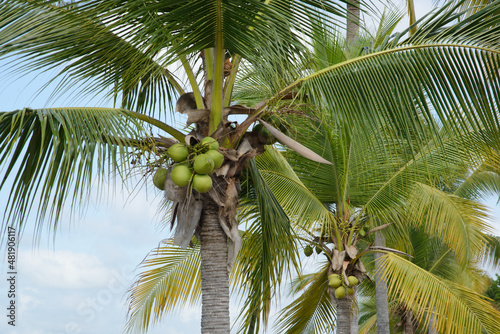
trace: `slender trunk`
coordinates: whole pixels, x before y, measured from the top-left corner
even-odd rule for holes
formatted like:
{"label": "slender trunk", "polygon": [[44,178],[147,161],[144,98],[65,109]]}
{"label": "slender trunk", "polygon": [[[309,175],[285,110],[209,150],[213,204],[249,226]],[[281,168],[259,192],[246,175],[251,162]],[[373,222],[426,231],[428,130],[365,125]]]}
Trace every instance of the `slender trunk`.
{"label": "slender trunk", "polygon": [[202,294],[202,309],[201,332],[204,334],[226,334],[230,333],[229,301],[229,277],[227,267],[228,252],[226,235],[219,224],[218,213],[219,207],[214,203],[206,203],[202,213],[201,226],[201,272]]}
{"label": "slender trunk", "polygon": [[[358,334],[358,313],[357,304],[355,306],[356,294],[349,298],[344,298],[339,302],[337,316],[337,334],[343,333],[350,334]],[[360,11],[359,6],[359,0],[351,0],[352,4],[347,4],[346,41],[347,49],[351,49],[352,45],[355,44],[359,36]],[[341,305],[345,300],[347,305]],[[342,308],[345,307],[345,310]],[[345,318],[345,321],[342,319]]]}
{"label": "slender trunk", "polygon": [[337,319],[336,334],[351,334],[351,310],[352,300],[346,296],[338,301],[337,310]]}
{"label": "slender trunk", "polygon": [[414,334],[415,330],[414,331],[413,320],[413,316],[411,311],[407,310],[405,314],[404,331],[405,334]]}
{"label": "slender trunk", "polygon": [[437,330],[435,328],[435,313],[433,312],[430,317],[430,320],[428,330],[428,334],[438,334]]}
{"label": "slender trunk", "polygon": [[359,35],[360,23],[360,5],[359,0],[351,0],[351,4],[347,4],[347,31],[346,40],[348,48],[351,48],[351,45],[357,41]]}
{"label": "slender trunk", "polygon": [[351,306],[352,310],[351,321],[351,334],[358,334],[359,330],[358,325],[358,317],[359,311],[357,303],[357,293],[356,290],[353,296],[352,294],[352,301]]}
{"label": "slender trunk", "polygon": [[[382,279],[382,264],[380,258],[383,254],[375,253],[375,272],[376,294],[377,323],[377,334],[390,334],[389,313],[388,302],[387,287],[385,279]],[[378,230],[375,234],[375,246],[385,246],[385,239],[381,233]]]}

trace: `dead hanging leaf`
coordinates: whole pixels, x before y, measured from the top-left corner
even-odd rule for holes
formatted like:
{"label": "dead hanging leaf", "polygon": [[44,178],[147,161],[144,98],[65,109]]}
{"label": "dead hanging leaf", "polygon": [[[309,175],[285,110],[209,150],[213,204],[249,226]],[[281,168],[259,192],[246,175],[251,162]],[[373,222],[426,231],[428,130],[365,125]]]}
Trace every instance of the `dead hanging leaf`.
{"label": "dead hanging leaf", "polygon": [[246,153],[252,150],[253,148],[250,142],[246,137],[240,144],[237,150],[238,154],[238,158],[242,156]]}
{"label": "dead hanging leaf", "polygon": [[223,153],[224,158],[231,161],[235,162],[238,161],[239,154],[237,150],[230,148],[219,147],[219,151],[222,155]]}
{"label": "dead hanging leaf", "polygon": [[366,269],[361,261],[360,259],[359,262],[358,260],[355,266],[360,272],[364,274],[366,273]]}
{"label": "dead hanging leaf", "polygon": [[[226,196],[224,210],[224,214],[229,217],[234,219],[235,216],[236,218],[237,210],[237,206],[239,201],[237,184],[234,179],[229,179],[228,182],[226,190]],[[233,222],[231,222],[232,226]]]}
{"label": "dead hanging leaf", "polygon": [[229,58],[227,58],[224,63],[224,70],[223,68],[224,77],[227,77],[231,73],[232,67],[233,66]]}
{"label": "dead hanging leaf", "polygon": [[336,249],[333,250],[332,263],[332,269],[334,272],[338,272],[342,268],[346,252],[344,251],[340,252]]}
{"label": "dead hanging leaf", "polygon": [[348,261],[343,261],[342,267],[343,271],[344,272],[345,272],[350,262]]}
{"label": "dead hanging leaf", "polygon": [[171,167],[169,167],[167,175],[165,180],[164,197],[173,202],[183,202],[184,200],[187,196],[187,187],[180,187],[175,184],[172,180],[170,176],[171,172]]}
{"label": "dead hanging leaf", "polygon": [[373,228],[367,231],[366,234],[374,233],[378,231],[380,231],[390,226],[391,225],[393,224],[391,223],[386,223],[388,224],[384,224]]}
{"label": "dead hanging leaf", "polygon": [[178,202],[174,202],[173,207],[172,213],[171,215],[170,230],[172,230],[174,226],[177,214],[178,208],[179,208],[179,204]]}
{"label": "dead hanging leaf", "polygon": [[398,250],[387,247],[379,246],[371,246],[370,245],[369,250],[374,251],[388,252],[393,253],[398,255],[407,256],[411,258],[412,258],[412,256],[408,254]]}
{"label": "dead hanging leaf", "polygon": [[259,120],[268,131],[282,144],[288,147],[297,153],[304,157],[316,162],[327,164],[332,164],[332,163],[318,155],[318,154],[309,149],[293,139],[284,134],[280,131],[264,121],[260,119]]}
{"label": "dead hanging leaf", "polygon": [[190,134],[194,132],[191,132],[191,133],[185,136],[185,144],[188,146],[193,146],[198,144],[201,140],[197,138],[196,134]]}
{"label": "dead hanging leaf", "polygon": [[232,267],[239,251],[242,245],[242,239],[239,233],[237,224],[232,224],[230,227],[226,217],[219,215],[219,223],[228,238],[228,260],[227,264],[228,272],[231,272]]}
{"label": "dead hanging leaf", "polygon": [[344,282],[349,286],[351,286],[349,282],[348,278],[346,274],[345,269],[342,271],[343,279],[344,277]]}
{"label": "dead hanging leaf", "polygon": [[194,199],[193,197],[190,197],[186,203],[180,203],[180,209],[177,216],[177,223],[174,236],[173,244],[179,246],[184,249],[188,246],[196,228],[200,220],[203,207],[203,201]]}
{"label": "dead hanging leaf", "polygon": [[356,258],[357,254],[358,254],[358,250],[356,246],[352,245],[345,247],[347,253],[350,258],[352,259]]}

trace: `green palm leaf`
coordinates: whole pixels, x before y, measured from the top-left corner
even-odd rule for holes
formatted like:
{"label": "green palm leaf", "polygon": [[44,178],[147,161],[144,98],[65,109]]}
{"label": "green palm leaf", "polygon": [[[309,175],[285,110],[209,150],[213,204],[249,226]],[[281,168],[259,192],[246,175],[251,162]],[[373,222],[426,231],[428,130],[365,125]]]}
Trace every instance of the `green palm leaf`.
{"label": "green palm leaf", "polygon": [[[70,10],[66,8],[52,5],[48,2],[24,1],[2,1],[0,12],[0,58],[14,58],[15,69],[20,73],[48,69],[56,69],[61,80],[52,95],[56,96],[78,87],[79,99],[83,94],[94,95],[102,93],[114,96],[123,107],[129,109],[136,108],[140,111],[156,107],[165,110],[176,93],[180,94],[184,92],[177,80],[167,68],[159,64],[155,59],[157,55],[145,46],[126,40],[123,35],[114,31],[97,17],[83,11]],[[117,96],[118,91],[122,97]]]}
{"label": "green palm leaf", "polygon": [[294,232],[291,228],[288,217],[281,207],[261,175],[256,163],[252,160],[249,164],[248,173],[248,179],[242,185],[243,189],[242,200],[240,206],[239,219],[248,224],[243,243],[233,273],[235,277],[235,285],[241,288],[246,294],[244,307],[239,316],[242,320],[240,331],[247,333],[257,333],[261,327],[266,327],[268,323],[272,298],[280,295],[281,284],[289,274],[292,266],[298,271],[296,242]]}
{"label": "green palm leaf", "polygon": [[486,244],[485,233],[488,233],[491,228],[486,221],[487,215],[487,210],[483,205],[452,195],[446,193],[438,189],[423,184],[419,184],[415,189],[414,196],[409,200],[408,217],[411,223],[415,225],[422,224],[430,235],[434,235],[440,237],[448,246],[454,250],[459,261],[463,264],[476,260],[479,253],[481,254]]}
{"label": "green palm leaf", "polygon": [[351,59],[316,72],[293,83],[269,100],[270,105],[291,91],[298,91],[307,96],[316,104],[323,104],[336,114],[336,119],[360,123],[373,132],[380,134],[380,124],[388,124],[401,132],[402,139],[421,133],[423,120],[432,125],[434,117],[445,123],[449,120],[455,120],[447,125],[455,131],[469,129],[498,131],[498,117],[499,83],[497,77],[500,53],[498,41],[500,37],[498,26],[498,16],[490,16],[500,5],[494,3],[476,14],[475,18],[462,21],[451,28],[444,26],[457,18],[457,14],[445,12],[433,16],[414,37],[401,41],[399,35],[392,41],[386,44],[382,50]]}
{"label": "green palm leaf", "polygon": [[[500,164],[500,157],[496,149],[486,150],[481,163],[454,192],[455,195],[473,200],[477,200],[489,195],[500,195],[500,175],[498,167]],[[490,146],[485,143],[486,148]]]}
{"label": "green palm leaf", "polygon": [[305,228],[310,228],[319,222],[330,221],[334,219],[332,214],[314,195],[300,180],[284,157],[275,149],[268,147],[265,153],[256,159],[257,165],[262,176],[278,200],[281,206],[293,222]]}
{"label": "green palm leaf", "polygon": [[296,286],[295,292],[302,292],[300,296],[291,304],[284,308],[279,315],[276,326],[276,332],[283,333],[322,333],[332,331],[335,320],[335,309],[330,299],[328,288],[328,262],[326,262],[318,272],[298,279]]}
{"label": "green palm leaf", "polygon": [[487,238],[487,243],[484,256],[484,263],[491,266],[492,267],[497,270],[500,268],[500,237],[498,236],[489,235]]}
{"label": "green palm leaf", "polygon": [[471,290],[452,282],[436,276],[413,264],[409,261],[393,254],[387,254],[382,257],[384,270],[383,275],[388,279],[389,294],[397,294],[400,301],[406,305],[420,321],[424,322],[424,328],[429,325],[431,310],[439,310],[434,316],[434,322],[438,332],[455,333],[483,333],[499,333],[498,323],[500,319],[500,312],[494,308],[487,298]]}
{"label": "green palm leaf", "polygon": [[[5,166],[4,180],[0,184],[1,189],[11,186],[12,190],[6,208],[5,220],[18,221],[21,226],[33,208],[34,203],[40,201],[37,211],[37,219],[40,223],[46,215],[55,221],[54,230],[67,197],[72,198],[71,204],[84,203],[93,186],[101,186],[103,180],[113,180],[118,175],[125,176],[129,167],[124,161],[128,161],[128,154],[134,146],[140,145],[147,134],[140,121],[129,111],[118,109],[90,108],[74,108],[60,109],[54,108],[37,110],[27,109],[0,113],[0,164]],[[14,173],[13,185],[6,184],[7,177]],[[76,192],[71,190],[74,185]]]}
{"label": "green palm leaf", "polygon": [[176,306],[199,302],[201,295],[200,256],[200,245],[197,241],[193,247],[184,249],[171,245],[171,240],[164,245],[154,249],[142,263],[141,268],[145,270],[139,274],[134,285],[130,290],[128,298],[129,310],[128,319],[125,329],[127,333],[138,332],[145,333],[151,325],[159,321],[164,313],[170,311]]}

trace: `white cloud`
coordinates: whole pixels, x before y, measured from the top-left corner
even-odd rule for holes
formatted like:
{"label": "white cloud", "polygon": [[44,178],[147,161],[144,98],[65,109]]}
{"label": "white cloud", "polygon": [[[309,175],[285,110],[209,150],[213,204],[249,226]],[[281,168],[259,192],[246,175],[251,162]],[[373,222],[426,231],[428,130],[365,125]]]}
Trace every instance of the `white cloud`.
{"label": "white cloud", "polygon": [[19,255],[19,274],[23,280],[27,278],[36,282],[36,285],[40,287],[50,287],[62,289],[78,289],[100,287],[105,287],[113,276],[112,270],[105,267],[99,258],[85,253],[77,253],[66,250],[60,250],[52,251],[44,249],[35,252],[25,251],[21,251]]}
{"label": "white cloud", "polygon": [[42,304],[42,301],[38,298],[36,297],[37,291],[36,289],[30,288],[25,288],[20,291],[19,296],[19,313],[22,318],[24,312],[29,312],[29,310],[35,309]]}

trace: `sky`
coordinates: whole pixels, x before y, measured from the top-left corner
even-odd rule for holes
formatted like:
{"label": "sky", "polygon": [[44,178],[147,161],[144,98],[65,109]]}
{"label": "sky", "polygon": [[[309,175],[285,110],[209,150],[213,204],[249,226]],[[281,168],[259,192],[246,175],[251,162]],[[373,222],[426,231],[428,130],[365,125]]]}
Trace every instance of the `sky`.
{"label": "sky", "polygon": [[[157,209],[161,193],[152,186],[130,195],[127,190],[106,185],[111,189],[111,195],[104,200],[98,200],[94,197],[85,214],[72,220],[67,210],[55,235],[44,231],[38,244],[34,246],[33,221],[29,221],[21,240],[16,240],[19,247],[17,253],[16,298],[17,310],[15,327],[8,325],[7,310],[10,300],[7,295],[9,287],[7,280],[10,276],[6,257],[0,263],[0,309],[4,310],[0,315],[0,333],[11,334],[64,334],[83,333],[87,334],[110,333],[121,333],[126,317],[126,292],[138,272],[137,267],[150,250],[156,247],[159,241],[169,236],[169,231],[162,229]],[[28,107],[67,106],[73,101],[64,98],[48,103],[50,88],[37,96],[37,89],[50,78],[50,74],[35,73],[14,81],[3,78],[0,82],[0,111],[7,111]],[[201,307],[196,305],[165,316],[149,333],[177,334],[200,333]],[[491,198],[487,204],[491,205],[495,219],[496,233],[500,235],[500,214],[495,199]],[[111,106],[111,103],[97,99],[78,101],[78,106]],[[431,1],[416,1],[417,16],[420,17],[431,8]],[[233,298],[231,306],[231,315],[234,320],[238,313],[238,301]],[[3,190],[0,194],[0,203],[7,201],[8,195]],[[0,68],[7,65],[4,61]]]}

